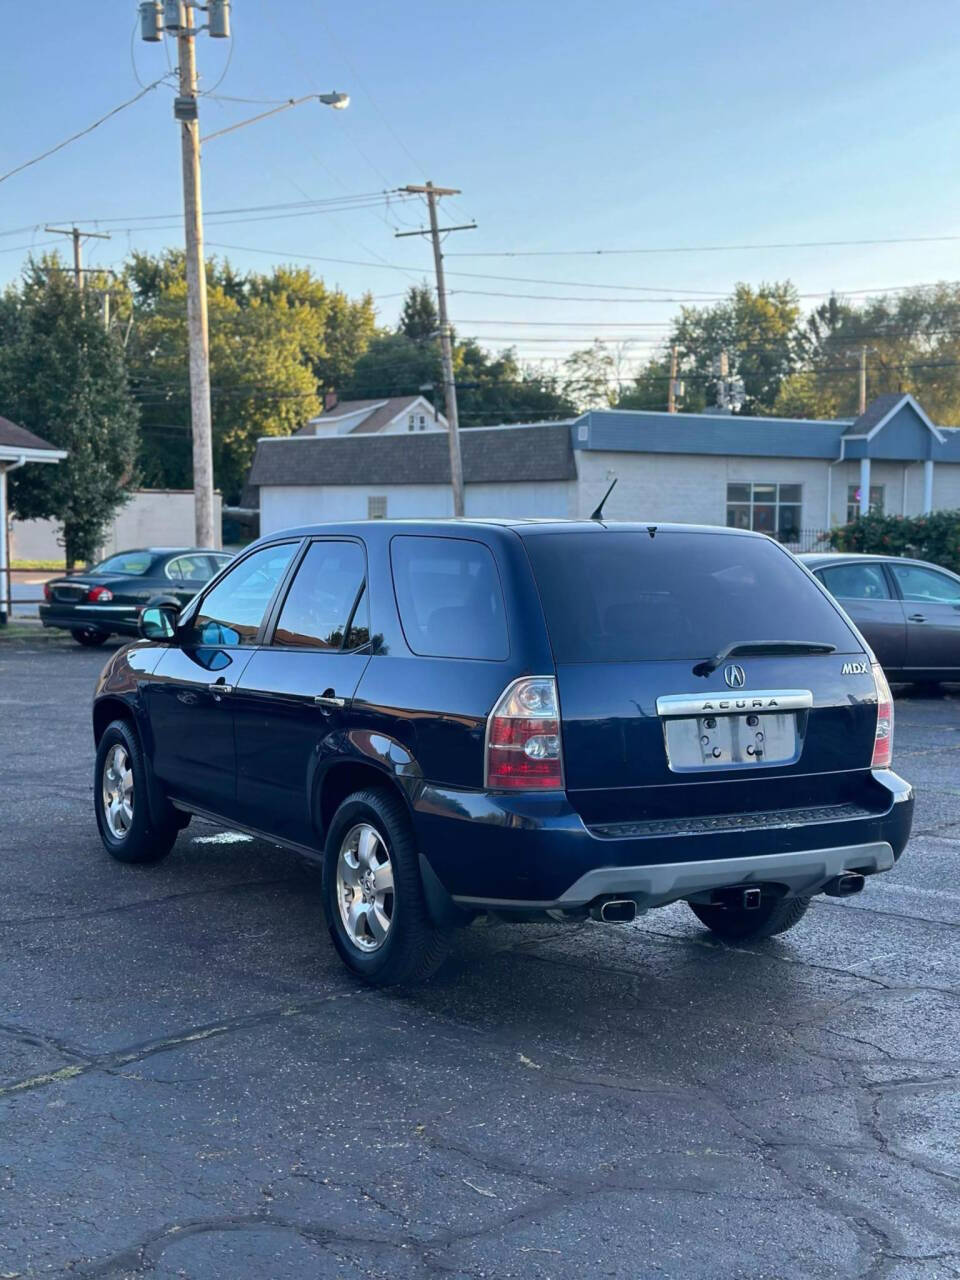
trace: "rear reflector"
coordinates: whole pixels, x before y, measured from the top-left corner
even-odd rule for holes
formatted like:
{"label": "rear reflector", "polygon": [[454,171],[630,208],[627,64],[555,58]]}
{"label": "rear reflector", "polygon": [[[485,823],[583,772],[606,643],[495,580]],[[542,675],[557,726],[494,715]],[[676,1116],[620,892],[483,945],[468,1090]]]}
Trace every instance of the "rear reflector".
{"label": "rear reflector", "polygon": [[877,697],[877,719],[872,764],[872,768],[887,768],[891,766],[894,728],[894,708],[893,699],[888,682],[880,664],[872,663],[872,669]]}
{"label": "rear reflector", "polygon": [[552,677],[524,677],[509,685],[488,718],[486,736],[485,785],[491,789],[558,790],[563,788],[562,752],[556,684]]}
{"label": "rear reflector", "polygon": [[113,593],[109,588],[102,586],[93,586],[88,592],[86,597],[87,601],[92,603],[101,602],[106,603],[113,599]]}

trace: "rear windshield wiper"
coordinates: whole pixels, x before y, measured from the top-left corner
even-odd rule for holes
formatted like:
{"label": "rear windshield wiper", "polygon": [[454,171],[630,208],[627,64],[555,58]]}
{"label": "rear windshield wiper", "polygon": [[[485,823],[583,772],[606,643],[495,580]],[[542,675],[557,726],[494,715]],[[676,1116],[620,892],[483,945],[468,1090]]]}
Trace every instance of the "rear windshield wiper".
{"label": "rear windshield wiper", "polygon": [[693,674],[705,677],[709,675],[731,657],[750,654],[761,655],[814,654],[828,654],[836,651],[836,646],[828,643],[808,641],[784,641],[782,642],[733,642],[715,655],[696,664],[693,668]]}

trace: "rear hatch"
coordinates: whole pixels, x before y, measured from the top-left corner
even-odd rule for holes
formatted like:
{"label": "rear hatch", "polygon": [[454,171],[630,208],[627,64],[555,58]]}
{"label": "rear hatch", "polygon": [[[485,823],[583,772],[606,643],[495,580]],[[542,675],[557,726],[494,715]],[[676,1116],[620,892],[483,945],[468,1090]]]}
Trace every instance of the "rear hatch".
{"label": "rear hatch", "polygon": [[858,636],[828,596],[787,553],[769,539],[723,531],[611,528],[599,524],[557,532],[533,528],[523,536],[541,595],[556,662],[566,788],[571,802],[590,826],[635,822],[677,824],[710,831],[713,818],[748,827],[782,822],[785,809],[796,812],[796,821],[828,820],[853,808],[877,806],[880,795],[870,773],[877,719],[876,693],[868,656]]}

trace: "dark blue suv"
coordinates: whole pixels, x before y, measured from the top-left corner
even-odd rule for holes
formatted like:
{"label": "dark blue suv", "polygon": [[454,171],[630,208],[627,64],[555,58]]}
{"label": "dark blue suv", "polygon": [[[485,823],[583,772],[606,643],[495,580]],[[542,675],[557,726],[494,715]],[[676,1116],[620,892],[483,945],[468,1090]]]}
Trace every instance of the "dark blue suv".
{"label": "dark blue suv", "polygon": [[550,521],[371,522],[294,529],[254,543],[179,614],[169,604],[143,610],[140,641],[117,653],[101,674],[94,705],[96,815],[104,845],[120,861],[151,862],[166,855],[192,814],[211,818],[321,860],[327,917],[334,944],[350,970],[377,984],[425,977],[440,962],[453,929],[483,912],[516,921],[630,920],[648,909],[684,899],[705,926],[727,939],[752,939],[782,932],[800,920],[812,895],[856,893],[867,876],[891,868],[907,843],[913,811],[912,788],[891,771],[893,704],[882,672],[853,624],[805,568],[764,535],[711,528]]}

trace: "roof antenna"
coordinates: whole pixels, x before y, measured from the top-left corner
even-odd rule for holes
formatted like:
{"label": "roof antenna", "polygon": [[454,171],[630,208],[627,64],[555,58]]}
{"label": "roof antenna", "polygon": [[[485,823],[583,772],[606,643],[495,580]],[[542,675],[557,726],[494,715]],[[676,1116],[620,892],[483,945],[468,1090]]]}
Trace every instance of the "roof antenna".
{"label": "roof antenna", "polygon": [[617,483],[618,477],[615,476],[609,487],[590,517],[591,520],[602,520],[603,508],[608,497]]}

